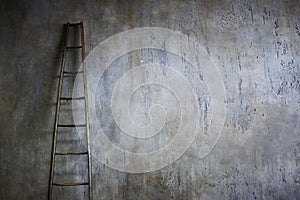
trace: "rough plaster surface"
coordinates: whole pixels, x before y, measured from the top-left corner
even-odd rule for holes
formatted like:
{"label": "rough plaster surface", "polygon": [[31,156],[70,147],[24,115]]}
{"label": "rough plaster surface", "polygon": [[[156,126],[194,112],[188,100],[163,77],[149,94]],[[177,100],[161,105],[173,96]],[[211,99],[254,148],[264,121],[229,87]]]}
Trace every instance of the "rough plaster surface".
{"label": "rough plaster surface", "polygon": [[[50,164],[52,135],[60,56],[63,22],[83,20],[85,24],[87,53],[106,38],[122,31],[137,27],[155,26],[173,29],[196,38],[204,47],[217,64],[225,84],[226,94],[226,121],[220,140],[210,154],[203,159],[198,159],[197,142],[178,160],[171,165],[161,170],[145,174],[131,174],[117,171],[100,164],[93,165],[93,199],[300,199],[300,140],[299,136],[300,80],[300,18],[300,2],[296,0],[284,1],[259,0],[255,1],[95,1],[66,1],[50,0],[48,1],[1,1],[0,6],[0,109],[1,113],[0,126],[0,199],[47,199],[47,193]],[[75,165],[65,164],[62,173],[67,177],[83,178],[85,166],[83,159],[73,161]],[[55,190],[57,199],[83,199],[84,188],[75,191],[70,188],[64,191]],[[66,135],[62,135],[61,143],[70,145]]]}

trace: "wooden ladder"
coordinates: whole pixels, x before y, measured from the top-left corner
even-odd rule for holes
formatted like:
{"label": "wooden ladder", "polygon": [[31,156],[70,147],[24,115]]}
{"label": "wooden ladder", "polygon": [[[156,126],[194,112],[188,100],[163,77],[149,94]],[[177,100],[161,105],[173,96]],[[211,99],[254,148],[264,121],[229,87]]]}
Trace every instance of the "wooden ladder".
{"label": "wooden ladder", "polygon": [[[78,49],[81,49],[81,62],[84,63],[85,53],[84,30],[83,26],[83,22],[77,23],[68,23],[64,25],[66,26],[64,46],[63,53],[61,61],[61,65],[57,95],[54,129],[53,137],[52,150],[51,165],[49,183],[48,200],[52,200],[53,186],[60,187],[88,186],[88,196],[89,200],[93,199],[92,198],[91,183],[91,164],[90,151],[89,134],[88,111],[87,87],[86,74],[86,68],[84,64],[82,66],[82,71],[65,71],[65,67],[66,59],[67,52]],[[88,175],[88,182],[54,182],[54,176],[55,160],[56,156],[68,156],[66,155],[74,156],[83,155],[87,155]],[[85,127],[86,138],[86,151],[70,152],[57,152],[56,145],[57,147],[57,134],[60,127],[70,128],[75,127]],[[59,120],[61,103],[63,101],[75,101],[77,100],[84,100],[85,119],[85,123],[81,124],[59,124]],[[62,97],[63,80],[66,75],[83,75],[83,96],[77,97]],[[68,42],[70,33],[70,27],[79,27],[80,31],[80,40],[81,44],[78,46],[68,46]]]}

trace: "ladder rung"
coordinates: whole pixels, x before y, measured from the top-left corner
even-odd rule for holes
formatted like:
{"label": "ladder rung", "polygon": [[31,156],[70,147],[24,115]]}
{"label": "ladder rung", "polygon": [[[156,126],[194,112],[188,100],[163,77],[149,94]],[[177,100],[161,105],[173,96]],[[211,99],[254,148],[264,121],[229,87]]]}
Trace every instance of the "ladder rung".
{"label": "ladder rung", "polygon": [[70,182],[68,183],[53,183],[53,185],[60,186],[76,186],[87,185],[90,183],[86,182],[76,182],[78,183],[74,182]]}
{"label": "ladder rung", "polygon": [[59,155],[83,155],[88,154],[87,150],[86,152],[57,152],[54,154]]}
{"label": "ladder rung", "polygon": [[69,26],[77,26],[81,24],[81,22],[77,23],[69,23]]}
{"label": "ladder rung", "polygon": [[82,48],[82,46],[69,46],[65,48],[68,50],[70,50]]}
{"label": "ladder rung", "polygon": [[60,100],[67,100],[65,101],[74,100],[83,100],[86,98],[84,97],[73,97],[75,98],[71,97],[61,97]]}
{"label": "ladder rung", "polygon": [[83,73],[83,71],[64,71],[64,74],[74,74]]}
{"label": "ladder rung", "polygon": [[86,127],[86,124],[58,124],[58,127]]}

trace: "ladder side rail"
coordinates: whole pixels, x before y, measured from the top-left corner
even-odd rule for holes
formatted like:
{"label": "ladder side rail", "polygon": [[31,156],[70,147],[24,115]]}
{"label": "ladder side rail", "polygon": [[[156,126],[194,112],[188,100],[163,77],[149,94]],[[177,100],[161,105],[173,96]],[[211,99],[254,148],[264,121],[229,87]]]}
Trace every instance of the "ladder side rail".
{"label": "ladder side rail", "polygon": [[57,138],[57,133],[59,116],[60,104],[61,93],[62,89],[63,81],[63,75],[65,64],[66,58],[66,54],[67,46],[69,35],[69,28],[70,24],[68,23],[67,22],[66,28],[63,54],[61,60],[61,65],[59,82],[57,94],[57,98],[55,116],[54,131],[53,135],[52,150],[51,164],[50,175],[49,185],[48,196],[48,200],[51,200],[52,198],[53,181],[54,171],[55,157]]}
{"label": "ladder side rail", "polygon": [[84,31],[83,22],[80,22],[81,41],[82,51],[82,60],[83,76],[84,84],[83,82],[84,88],[85,106],[85,115],[86,133],[86,141],[88,156],[88,181],[89,185],[88,186],[89,194],[89,198],[90,200],[92,199],[92,195],[91,180],[92,182],[91,173],[91,162],[90,151],[89,132],[89,122],[88,117],[89,119],[88,112],[88,103],[87,84],[86,73],[85,56],[85,48]]}

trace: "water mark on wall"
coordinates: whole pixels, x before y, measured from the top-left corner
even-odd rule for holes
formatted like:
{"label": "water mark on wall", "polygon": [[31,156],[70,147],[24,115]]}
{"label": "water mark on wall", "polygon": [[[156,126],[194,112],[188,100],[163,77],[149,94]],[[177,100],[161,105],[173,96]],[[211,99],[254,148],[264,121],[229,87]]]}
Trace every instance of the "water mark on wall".
{"label": "water mark on wall", "polygon": [[[142,173],[154,171],[167,166],[181,157],[189,148],[196,138],[200,140],[199,157],[203,158],[211,151],[217,142],[223,128],[225,117],[225,92],[223,82],[217,67],[203,48],[197,41],[182,33],[165,28],[151,27],[133,29],[119,33],[107,39],[94,48],[84,61],[86,68],[88,101],[89,109],[91,154],[102,163],[117,170],[134,173]],[[99,92],[99,84],[103,78],[106,70],[111,67],[112,63],[120,57],[134,51],[144,49],[155,49],[170,52],[191,64],[197,73],[201,73],[205,82],[210,98],[211,113],[206,120],[208,129],[206,135],[202,131],[199,118],[201,108],[198,102],[199,96],[188,77],[179,70],[169,65],[156,62],[144,62],[143,58],[138,65],[133,66],[121,75],[112,87],[109,104],[102,105],[98,100]],[[172,123],[176,124],[177,129],[169,140],[163,145],[152,145],[157,148],[147,151],[144,142],[161,134],[166,126]],[[109,109],[112,114],[114,125],[118,127],[119,133],[119,138],[124,138],[118,143],[111,140],[102,125],[106,118],[100,114],[101,109]],[[151,96],[151,105],[146,105],[148,100],[141,97],[146,96],[144,88],[148,86],[154,86],[157,95]],[[135,141],[133,149],[124,148],[120,144],[126,142],[125,137]],[[73,92],[74,97],[81,93],[77,86],[82,79],[79,74],[75,81]],[[73,111],[74,122],[81,125],[83,116]],[[143,115],[139,110],[147,107],[146,114],[149,120],[144,120]],[[79,103],[74,101],[73,110],[77,109]],[[141,99],[137,95],[139,90],[144,90],[140,93]]]}

